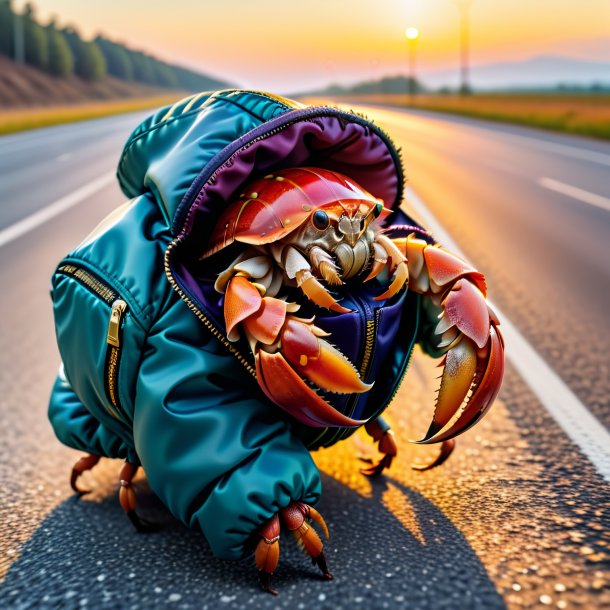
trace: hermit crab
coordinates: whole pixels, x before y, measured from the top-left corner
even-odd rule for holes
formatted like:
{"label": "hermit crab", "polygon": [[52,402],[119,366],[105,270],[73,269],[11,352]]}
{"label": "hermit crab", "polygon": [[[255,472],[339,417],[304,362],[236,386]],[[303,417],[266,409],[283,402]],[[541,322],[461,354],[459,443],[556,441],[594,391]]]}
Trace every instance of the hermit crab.
{"label": "hermit crab", "polygon": [[[277,171],[249,183],[222,213],[200,258],[205,261],[237,243],[243,245],[240,253],[218,276],[214,288],[224,296],[224,316],[228,340],[246,339],[254,356],[257,380],[267,398],[308,427],[357,427],[364,424],[385,457],[362,472],[372,476],[389,467],[397,450],[392,434],[381,418],[358,419],[336,407],[341,396],[370,392],[375,380],[365,381],[356,366],[340,350],[341,337],[330,334],[315,318],[321,312],[338,318],[351,312],[333,292],[345,297],[367,283],[379,286],[375,301],[388,304],[407,288],[423,296],[422,311],[434,322],[432,339],[438,352],[443,354],[443,372],[432,422],[420,443],[443,443],[436,466],[452,452],[455,436],[468,429],[485,414],[498,392],[503,374],[503,340],[498,328],[499,321],[487,301],[484,276],[461,258],[413,234],[390,238],[381,224],[391,210],[348,177],[325,169],[304,167]],[[314,508],[296,501],[261,526],[255,557],[263,586],[270,591],[270,577],[278,563],[280,522],[293,532],[306,551],[330,578],[320,539],[305,521],[312,518],[329,534],[323,519]]]}
{"label": "hermit crab", "polygon": [[327,579],[331,578],[321,534],[329,533],[318,506],[324,482],[311,452],[337,444],[363,426],[382,454],[360,470],[366,476],[378,476],[396,463],[397,446],[383,413],[392,402],[396,410],[409,400],[408,387],[398,393],[415,345],[440,362],[442,372],[431,424],[416,443],[439,443],[439,456],[416,469],[439,466],[453,451],[454,437],[476,423],[491,406],[502,380],[504,357],[498,319],[486,299],[485,279],[471,264],[438,245],[433,236],[403,209],[404,174],[400,153],[387,133],[362,115],[325,105],[306,105],[266,92],[233,89],[195,94],[154,112],[136,128],[124,146],[117,173],[126,200],[60,261],[53,274],[51,293],[61,365],[50,394],[48,417],[60,442],[85,454],[72,469],[71,486],[81,494],[81,476],[104,458],[121,459],[119,502],[139,532],[156,528],[137,513],[134,476],[141,467],[151,489],[174,517],[188,527],[201,531],[215,557],[233,561],[253,553],[262,587],[269,592],[279,559],[281,534],[290,531]]}

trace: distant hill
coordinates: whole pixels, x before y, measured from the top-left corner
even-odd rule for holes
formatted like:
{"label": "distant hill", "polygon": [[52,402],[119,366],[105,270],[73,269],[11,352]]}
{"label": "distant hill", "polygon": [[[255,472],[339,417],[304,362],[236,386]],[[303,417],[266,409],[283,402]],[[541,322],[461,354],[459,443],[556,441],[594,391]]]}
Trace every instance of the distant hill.
{"label": "distant hill", "polygon": [[293,93],[287,96],[291,98],[300,98],[307,97],[358,94],[399,94],[411,92],[411,87],[413,87],[413,92],[422,93],[426,92],[425,87],[418,81],[400,75],[398,76],[390,76],[377,80],[364,81],[353,85],[341,86],[343,85],[331,85],[323,89],[313,91]]}
{"label": "distant hill", "polygon": [[[521,62],[502,62],[480,65],[472,65],[470,82],[474,89],[531,89],[552,88],[562,85],[576,87],[588,87],[594,84],[610,87],[610,63],[577,59],[559,56],[537,56]],[[426,86],[436,88],[444,86],[457,87],[459,83],[459,74],[457,69],[426,73],[421,75],[422,80]]]}
{"label": "distant hill", "polygon": [[[470,72],[470,85],[474,90],[483,91],[499,90],[504,91],[526,91],[573,90],[610,91],[610,63],[580,60],[566,57],[540,56],[520,62],[503,62],[476,66],[472,66]],[[378,80],[361,82],[353,85],[343,85],[335,84],[320,90],[295,93],[293,97],[388,93],[406,93],[410,91],[410,79],[405,76],[389,76]],[[415,84],[415,90],[419,93],[431,92],[441,89],[457,90],[459,86],[459,73],[457,69],[422,73]]]}

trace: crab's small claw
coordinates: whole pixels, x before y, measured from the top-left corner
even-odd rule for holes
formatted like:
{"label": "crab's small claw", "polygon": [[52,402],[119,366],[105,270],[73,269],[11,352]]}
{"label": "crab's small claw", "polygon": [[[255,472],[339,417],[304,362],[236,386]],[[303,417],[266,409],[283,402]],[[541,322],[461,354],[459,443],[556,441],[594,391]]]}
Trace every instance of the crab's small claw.
{"label": "crab's small claw", "polygon": [[91,492],[89,490],[78,488],[77,482],[78,478],[86,471],[90,470],[100,461],[100,456],[89,454],[80,458],[74,465],[71,473],[70,482],[71,487],[74,491],[76,493],[80,495],[84,495]]}
{"label": "crab's small claw", "polygon": [[361,393],[370,389],[371,385],[365,384],[352,364],[344,355],[319,336],[323,332],[309,322],[287,315],[280,337],[281,350],[272,354],[260,349],[256,355],[257,377],[262,388],[273,401],[303,423],[316,427],[357,427],[365,422],[345,416],[333,407],[304,382],[303,377],[311,381],[324,390],[343,393]]}

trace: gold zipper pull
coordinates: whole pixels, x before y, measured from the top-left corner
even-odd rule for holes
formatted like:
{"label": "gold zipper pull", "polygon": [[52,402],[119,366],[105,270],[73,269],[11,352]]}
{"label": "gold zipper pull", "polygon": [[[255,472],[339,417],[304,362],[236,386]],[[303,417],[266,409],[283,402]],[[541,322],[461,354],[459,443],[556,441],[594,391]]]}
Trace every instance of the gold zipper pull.
{"label": "gold zipper pull", "polygon": [[113,303],[107,333],[107,343],[115,347],[120,347],[119,333],[122,316],[128,306],[125,301],[118,299]]}

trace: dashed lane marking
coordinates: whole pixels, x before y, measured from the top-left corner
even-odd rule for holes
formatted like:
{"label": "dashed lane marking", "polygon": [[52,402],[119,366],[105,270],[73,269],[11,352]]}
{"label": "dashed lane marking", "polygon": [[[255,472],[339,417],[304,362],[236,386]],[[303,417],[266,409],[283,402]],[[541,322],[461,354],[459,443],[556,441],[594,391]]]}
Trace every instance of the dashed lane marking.
{"label": "dashed lane marking", "polygon": [[110,172],[95,179],[56,201],[0,231],[0,248],[25,234],[35,229],[41,225],[72,207],[80,203],[103,188],[113,183],[116,179],[115,172]]}
{"label": "dashed lane marking", "polygon": [[605,210],[610,212],[610,198],[570,185],[548,177],[542,177],[538,179],[538,184],[545,188],[569,197]]}
{"label": "dashed lane marking", "polygon": [[[567,435],[579,448],[605,480],[610,482],[610,433],[595,417],[555,372],[549,366],[504,314],[493,304],[501,322],[501,330],[506,342],[506,357],[545,408]],[[426,226],[430,229],[440,243],[466,258],[457,245],[424,203],[411,188],[407,188],[407,202]]]}

